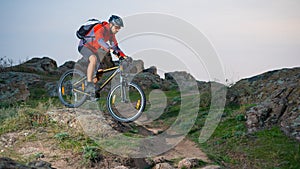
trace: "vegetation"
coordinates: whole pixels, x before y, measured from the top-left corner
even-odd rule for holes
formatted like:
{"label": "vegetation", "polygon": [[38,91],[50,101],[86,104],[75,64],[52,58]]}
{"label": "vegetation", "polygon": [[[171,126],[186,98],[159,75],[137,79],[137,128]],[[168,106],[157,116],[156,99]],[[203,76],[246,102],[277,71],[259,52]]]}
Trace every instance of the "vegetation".
{"label": "vegetation", "polygon": [[[196,142],[209,157],[213,162],[226,168],[271,168],[275,169],[280,168],[286,169],[300,168],[300,143],[290,138],[286,137],[278,127],[274,127],[268,130],[263,130],[252,134],[248,134],[245,124],[245,111],[255,105],[245,105],[238,107],[230,106],[226,106],[220,123],[211,137],[208,141],[202,144],[198,144],[199,134],[204,124],[209,111],[209,105],[207,102],[210,98],[210,93],[202,93],[199,111],[195,124],[188,134],[188,138]],[[106,153],[101,148],[101,146],[85,135],[83,131],[72,129],[66,125],[62,125],[50,119],[46,112],[54,108],[58,108],[62,106],[57,98],[49,98],[45,90],[40,88],[37,88],[30,91],[31,95],[27,102],[13,103],[0,103],[0,136],[9,133],[19,133],[22,131],[28,131],[26,137],[21,137],[16,146],[30,142],[35,143],[38,141],[43,141],[57,147],[63,151],[69,151],[73,154],[77,154],[82,165],[90,165],[102,159]],[[165,107],[162,115],[152,123],[152,127],[165,129],[171,126],[176,119],[181,108],[181,98],[180,94],[177,90],[163,91],[167,98],[167,107]],[[20,153],[13,151],[13,146],[2,149],[0,154],[17,160],[25,163],[35,159],[42,158],[44,152],[37,152],[31,156],[25,157],[20,155]],[[124,135],[132,137],[140,137],[138,129],[133,126],[131,130],[124,133]],[[106,107],[104,93],[99,102],[100,109],[105,111]],[[158,84],[153,84],[151,88],[155,89],[159,88]],[[147,96],[149,96],[149,91],[147,91]]]}
{"label": "vegetation", "polygon": [[[209,140],[203,144],[198,144],[208,155],[211,159],[219,165],[223,166],[226,168],[262,168],[266,169],[270,168],[300,168],[300,144],[294,140],[285,136],[282,131],[280,131],[279,127],[274,127],[268,130],[263,130],[253,134],[247,134],[247,130],[245,124],[245,117],[243,113],[245,109],[253,105],[247,105],[249,106],[235,107],[227,107],[221,122]],[[199,131],[195,130],[190,131],[189,137],[196,142],[198,141]],[[203,121],[203,116],[198,116],[196,125],[198,129],[201,129],[201,125]],[[200,113],[201,115],[206,114],[205,110]]]}

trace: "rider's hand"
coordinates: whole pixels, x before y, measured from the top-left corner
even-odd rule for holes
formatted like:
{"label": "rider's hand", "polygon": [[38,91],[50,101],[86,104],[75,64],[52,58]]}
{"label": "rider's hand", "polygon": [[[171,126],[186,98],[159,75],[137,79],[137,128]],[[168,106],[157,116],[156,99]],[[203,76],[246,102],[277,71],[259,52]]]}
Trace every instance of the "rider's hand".
{"label": "rider's hand", "polygon": [[119,57],[120,55],[120,53],[116,51],[113,51],[112,53],[117,56]]}

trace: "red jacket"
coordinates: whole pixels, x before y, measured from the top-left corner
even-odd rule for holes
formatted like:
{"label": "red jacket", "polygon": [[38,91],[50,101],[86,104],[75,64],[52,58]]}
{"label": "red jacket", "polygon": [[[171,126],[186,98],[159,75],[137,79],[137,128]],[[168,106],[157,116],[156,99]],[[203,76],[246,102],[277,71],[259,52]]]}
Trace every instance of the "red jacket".
{"label": "red jacket", "polygon": [[[107,52],[109,52],[110,49],[112,49],[120,54],[120,56],[125,56],[125,55],[118,46],[118,43],[114,34],[110,31],[110,27],[109,23],[105,22],[102,22],[102,24],[97,24],[97,25],[93,27],[93,29],[85,36],[89,37],[85,39],[86,41],[87,42],[83,45],[90,49],[93,53],[97,53],[97,50],[100,48],[106,51]],[[109,45],[108,43],[109,41]]]}

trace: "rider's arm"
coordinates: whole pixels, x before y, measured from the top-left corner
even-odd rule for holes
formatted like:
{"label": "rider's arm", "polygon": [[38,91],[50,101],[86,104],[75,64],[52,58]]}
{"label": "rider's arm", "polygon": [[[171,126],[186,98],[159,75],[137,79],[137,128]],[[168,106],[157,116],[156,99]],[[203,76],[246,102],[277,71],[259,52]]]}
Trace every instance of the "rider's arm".
{"label": "rider's arm", "polygon": [[104,38],[102,38],[98,40],[99,45],[103,48],[101,49],[103,49],[108,52],[110,48],[110,47],[104,40]]}
{"label": "rider's arm", "polygon": [[126,55],[124,53],[119,47],[116,39],[114,35],[111,42],[110,42],[112,47],[110,48],[116,53],[118,53],[118,56],[121,57],[125,57]]}

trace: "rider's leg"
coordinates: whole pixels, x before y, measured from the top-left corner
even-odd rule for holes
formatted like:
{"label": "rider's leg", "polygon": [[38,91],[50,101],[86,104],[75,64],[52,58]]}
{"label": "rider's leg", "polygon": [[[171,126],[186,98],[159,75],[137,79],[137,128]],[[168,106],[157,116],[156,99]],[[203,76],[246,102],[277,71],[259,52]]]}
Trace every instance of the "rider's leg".
{"label": "rider's leg", "polygon": [[97,62],[97,57],[94,55],[90,55],[89,58],[89,63],[87,69],[87,86],[85,90],[85,91],[91,95],[90,99],[93,100],[95,99],[95,86],[93,80],[92,82],[93,74],[93,73],[95,69]]}
{"label": "rider's leg", "polygon": [[104,50],[100,48],[99,50],[98,48],[97,55],[99,60],[98,61],[98,66],[96,76],[97,77],[93,79],[93,82],[96,83],[99,81],[103,74],[103,69],[107,68],[105,64],[105,61],[108,55],[110,55],[110,53],[105,51]]}
{"label": "rider's leg", "polygon": [[92,99],[95,95],[95,87],[93,81],[92,82],[93,73],[97,64],[97,59],[96,54],[95,54],[88,48],[84,46],[80,46],[78,49],[82,56],[83,56],[83,60],[87,63],[88,63],[86,70],[87,70],[86,74],[87,76],[87,85],[84,90],[91,95],[91,97]]}
{"label": "rider's leg", "polygon": [[87,69],[87,82],[90,83],[95,83],[92,81],[93,75],[93,73],[96,67],[97,61],[97,57],[95,55],[91,55],[89,58],[89,63]]}

